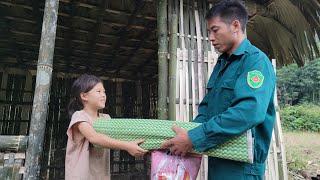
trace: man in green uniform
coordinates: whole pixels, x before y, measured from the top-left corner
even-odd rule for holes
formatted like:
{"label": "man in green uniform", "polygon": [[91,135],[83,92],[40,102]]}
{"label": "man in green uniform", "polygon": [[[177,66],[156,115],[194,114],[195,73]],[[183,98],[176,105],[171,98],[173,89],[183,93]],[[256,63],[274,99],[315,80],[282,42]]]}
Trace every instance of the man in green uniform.
{"label": "man in green uniform", "polygon": [[220,56],[207,85],[208,92],[200,104],[198,109],[199,115],[193,120],[202,124],[202,125],[188,132],[176,126],[172,128],[176,133],[175,137],[167,141],[163,144],[163,148],[169,148],[173,154],[180,155],[184,155],[189,151],[193,149],[203,152],[251,129],[254,140],[254,160],[253,164],[209,157],[208,168],[208,176],[209,180],[240,180],[263,179],[265,168],[265,161],[267,157],[275,118],[275,109],[273,101],[276,77],[271,63],[267,56],[260,50],[251,44],[246,38],[245,33],[245,29],[248,18],[247,12],[244,6],[238,1],[222,1],[211,8],[206,16],[209,34],[209,38],[216,50],[222,53]]}

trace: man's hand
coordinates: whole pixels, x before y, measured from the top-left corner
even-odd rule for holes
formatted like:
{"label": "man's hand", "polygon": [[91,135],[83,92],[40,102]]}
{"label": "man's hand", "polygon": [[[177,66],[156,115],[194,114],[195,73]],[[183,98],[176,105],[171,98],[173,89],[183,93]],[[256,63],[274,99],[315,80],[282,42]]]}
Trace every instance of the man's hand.
{"label": "man's hand", "polygon": [[188,135],[187,131],[181,128],[176,125],[175,124],[172,128],[172,129],[176,134],[177,135],[173,138],[166,141],[162,144],[161,148],[166,149],[170,149],[171,153],[175,155],[178,155],[185,156],[187,153],[188,152],[192,150],[192,143],[188,136]]}

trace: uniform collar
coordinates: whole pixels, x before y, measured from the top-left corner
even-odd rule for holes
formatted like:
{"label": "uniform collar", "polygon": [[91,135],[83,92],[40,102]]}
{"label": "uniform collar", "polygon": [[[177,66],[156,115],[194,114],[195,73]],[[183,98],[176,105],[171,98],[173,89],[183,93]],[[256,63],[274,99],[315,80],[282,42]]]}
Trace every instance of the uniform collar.
{"label": "uniform collar", "polygon": [[226,61],[231,60],[235,58],[229,58],[234,55],[235,56],[239,56],[243,55],[248,52],[248,48],[249,48],[251,44],[249,40],[245,38],[240,44],[236,50],[230,55],[230,57],[225,53],[221,54],[219,58],[218,57],[218,61],[221,61],[223,59],[228,60]]}
{"label": "uniform collar", "polygon": [[231,54],[233,55],[237,55],[235,56],[244,55],[247,51],[248,53],[248,49],[251,44],[249,40],[245,38],[240,44],[236,50]]}

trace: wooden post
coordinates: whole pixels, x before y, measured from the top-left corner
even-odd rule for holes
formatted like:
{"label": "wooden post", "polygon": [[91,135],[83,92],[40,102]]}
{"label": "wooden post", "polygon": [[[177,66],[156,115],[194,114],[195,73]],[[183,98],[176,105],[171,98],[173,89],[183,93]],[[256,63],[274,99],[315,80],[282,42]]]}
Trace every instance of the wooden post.
{"label": "wooden post", "polygon": [[57,0],[46,0],[45,5],[43,21],[41,39],[40,46],[37,69],[37,73],[35,89],[30,127],[28,148],[26,154],[26,171],[24,175],[24,179],[32,180],[35,179],[39,179],[40,171],[40,160],[42,155],[44,135],[46,124],[48,105],[52,75],[53,57],[55,42],[56,32],[59,1]]}
{"label": "wooden post", "polygon": [[168,53],[167,28],[167,0],[159,0],[158,2],[157,13],[157,17],[158,39],[158,43],[159,47],[158,52],[158,106],[158,118],[161,119],[167,119],[168,117],[168,107],[167,103],[168,85],[168,64],[167,57]]}
{"label": "wooden post", "polygon": [[177,36],[178,26],[177,14],[175,13],[173,13],[171,17],[171,21],[170,36],[170,42],[169,40],[170,46],[170,52],[169,71],[169,119],[172,120],[176,120],[176,85],[177,65],[177,54],[178,40]]}
{"label": "wooden post", "polygon": [[28,137],[26,136],[17,136],[1,135],[0,138],[0,151],[8,151],[14,152],[25,151],[27,146]]}

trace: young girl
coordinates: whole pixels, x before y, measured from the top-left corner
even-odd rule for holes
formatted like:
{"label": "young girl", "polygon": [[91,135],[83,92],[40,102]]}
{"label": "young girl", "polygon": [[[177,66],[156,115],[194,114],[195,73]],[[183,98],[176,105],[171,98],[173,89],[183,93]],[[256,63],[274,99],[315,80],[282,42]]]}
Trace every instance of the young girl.
{"label": "young girl", "polygon": [[[105,148],[125,150],[134,156],[143,156],[147,151],[139,147],[139,144],[143,142],[143,140],[139,140],[131,142],[126,142],[113,139],[102,134],[97,133],[92,127],[93,121],[99,117],[111,118],[106,114],[99,114],[97,110],[105,108],[106,97],[105,90],[100,79],[95,76],[84,74],[77,79],[73,84],[71,90],[72,94],[68,109],[69,116],[71,116],[71,121],[67,131],[68,139],[66,151],[65,170],[65,180],[110,180],[109,155],[109,150]],[[95,148],[92,144],[100,145],[102,148]]]}

